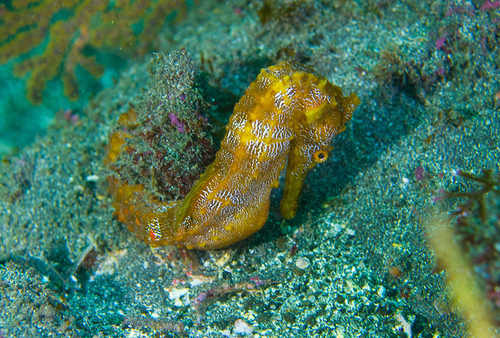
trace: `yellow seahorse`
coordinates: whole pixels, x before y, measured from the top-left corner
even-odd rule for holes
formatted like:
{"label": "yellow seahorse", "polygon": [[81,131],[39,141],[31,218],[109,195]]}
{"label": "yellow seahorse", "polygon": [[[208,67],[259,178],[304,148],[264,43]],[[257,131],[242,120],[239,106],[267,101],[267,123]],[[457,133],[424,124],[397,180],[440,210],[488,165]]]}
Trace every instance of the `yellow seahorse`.
{"label": "yellow seahorse", "polygon": [[[269,209],[271,189],[278,187],[280,173],[287,166],[285,189],[280,207],[283,218],[294,218],[298,204],[298,198],[307,172],[318,163],[324,162],[332,148],[331,142],[334,137],[345,129],[345,124],[351,119],[353,111],[360,101],[354,93],[345,98],[340,88],[333,85],[309,67],[293,62],[283,62],[262,70],[235,107],[226,129],[226,134],[214,161],[201,176],[183,200],[169,203],[146,197],[145,188],[141,185],[129,185],[114,178],[110,179],[110,189],[114,199],[115,214],[143,241],[153,246],[172,245],[184,246],[189,249],[216,249],[230,245],[247,237],[259,230],[267,220]],[[114,157],[122,142],[113,147]]]}

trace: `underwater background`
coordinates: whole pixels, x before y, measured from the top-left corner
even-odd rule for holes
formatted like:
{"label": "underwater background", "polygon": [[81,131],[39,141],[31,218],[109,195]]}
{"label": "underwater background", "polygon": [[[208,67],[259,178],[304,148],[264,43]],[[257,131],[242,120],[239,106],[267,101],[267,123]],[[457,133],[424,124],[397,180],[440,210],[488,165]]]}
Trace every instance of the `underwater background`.
{"label": "underwater background", "polygon": [[[500,1],[280,0],[191,1],[159,0],[13,0],[0,2],[0,223],[0,337],[496,337],[500,324],[500,81]],[[202,172],[213,160],[234,107],[261,70],[282,61],[295,61],[312,68],[343,90],[345,96],[355,92],[361,101],[344,131],[336,137],[328,160],[308,172],[296,217],[285,221],[278,210],[284,182],[272,191],[270,213],[265,226],[254,235],[225,249],[210,251],[188,250],[171,246],[152,248],[139,240],[117,219],[108,180],[117,173],[108,160],[114,144],[112,136],[130,125],[131,111],[138,111],[142,127],[129,158],[117,163],[119,175],[149,185],[148,193],[164,200],[182,199]]]}

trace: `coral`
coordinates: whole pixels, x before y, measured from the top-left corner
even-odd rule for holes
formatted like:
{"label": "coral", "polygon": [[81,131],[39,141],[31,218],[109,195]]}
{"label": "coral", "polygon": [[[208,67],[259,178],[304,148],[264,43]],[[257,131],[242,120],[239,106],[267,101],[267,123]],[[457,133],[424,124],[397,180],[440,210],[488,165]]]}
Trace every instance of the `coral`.
{"label": "coral", "polygon": [[445,270],[447,274],[447,281],[451,290],[451,296],[456,306],[468,321],[468,328],[469,336],[474,337],[493,337],[497,331],[495,327],[496,325],[493,319],[496,314],[490,305],[486,304],[479,286],[476,281],[474,270],[458,244],[453,239],[453,232],[447,221],[441,221],[435,216],[427,226],[431,235],[430,239],[430,243],[438,259],[440,264]]}
{"label": "coral", "polygon": [[[26,0],[24,1],[12,1],[10,7],[4,4],[0,6],[0,64],[4,64],[12,59],[33,51],[26,59],[15,64],[14,72],[16,76],[22,77],[29,73],[26,85],[28,101],[39,105],[42,100],[42,95],[48,81],[60,75],[63,81],[65,96],[77,101],[79,92],[76,74],[77,65],[82,67],[95,77],[101,77],[105,68],[96,62],[96,57],[92,51],[98,50],[122,53],[127,56],[143,55],[148,51],[153,40],[169,14],[186,11],[184,1],[164,0],[121,0],[112,2],[100,0]],[[43,49],[42,54],[35,54],[35,49],[41,45]]]}
{"label": "coral", "polygon": [[[123,222],[144,241],[153,246],[174,244],[188,248],[213,249],[224,247],[246,238],[260,229],[266,222],[269,210],[271,189],[279,185],[279,176],[288,160],[285,189],[281,205],[282,215],[286,218],[294,218],[297,208],[299,195],[307,172],[317,164],[325,161],[332,148],[331,141],[339,133],[343,131],[359,101],[357,96],[344,97],[340,88],[333,85],[313,70],[297,63],[284,62],[263,70],[236,105],[226,129],[226,134],[216,158],[182,201],[163,202],[149,196],[143,186],[120,181],[115,177],[110,184],[117,216]],[[144,162],[145,167],[150,167],[150,163]],[[163,133],[159,127],[156,133]]]}
{"label": "coral", "polygon": [[447,191],[441,190],[439,195],[433,200],[438,200],[459,198],[465,200],[456,206],[455,210],[451,215],[454,220],[453,230],[448,230],[453,238],[458,239],[456,246],[462,251],[462,255],[472,262],[475,270],[482,283],[482,288],[486,290],[486,295],[493,305],[489,315],[496,321],[500,321],[500,298],[499,287],[500,273],[497,268],[500,263],[499,247],[500,239],[500,176],[494,175],[491,169],[483,169],[481,175],[459,170],[455,175],[466,180],[466,185],[475,185],[477,188],[457,191]]}
{"label": "coral", "polygon": [[473,215],[478,216],[483,223],[488,222],[488,213],[486,199],[487,196],[490,192],[500,197],[500,177],[494,177],[491,169],[484,169],[482,172],[482,176],[478,176],[471,173],[460,170],[457,171],[456,175],[463,178],[481,185],[481,189],[464,192],[455,192],[441,191],[441,196],[436,199],[449,198],[467,198],[466,203],[459,206],[453,215],[466,217]]}

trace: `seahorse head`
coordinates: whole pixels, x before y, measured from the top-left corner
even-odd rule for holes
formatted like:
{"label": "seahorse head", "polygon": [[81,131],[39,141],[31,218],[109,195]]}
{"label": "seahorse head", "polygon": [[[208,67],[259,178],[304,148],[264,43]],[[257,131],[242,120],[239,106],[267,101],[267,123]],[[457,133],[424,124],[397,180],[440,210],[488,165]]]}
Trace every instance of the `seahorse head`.
{"label": "seahorse head", "polygon": [[288,219],[294,217],[298,206],[298,198],[307,172],[317,164],[326,161],[332,148],[331,144],[334,137],[345,129],[345,124],[351,119],[353,111],[360,101],[354,92],[348,97],[344,97],[340,88],[331,84],[325,78],[318,76],[311,79],[304,88],[302,95],[301,107],[294,114],[293,120],[294,136],[291,144],[287,167],[287,171],[284,195],[280,206],[283,217]]}

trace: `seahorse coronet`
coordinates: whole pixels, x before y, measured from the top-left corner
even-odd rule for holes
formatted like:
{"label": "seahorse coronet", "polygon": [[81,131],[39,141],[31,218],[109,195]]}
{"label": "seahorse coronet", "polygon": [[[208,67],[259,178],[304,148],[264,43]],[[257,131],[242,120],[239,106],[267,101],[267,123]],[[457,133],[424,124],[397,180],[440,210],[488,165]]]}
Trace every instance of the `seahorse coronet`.
{"label": "seahorse coronet", "polygon": [[[183,200],[172,202],[162,202],[147,196],[143,186],[133,186],[114,178],[110,178],[110,190],[114,199],[114,205],[118,219],[141,239],[152,246],[173,245],[202,250],[223,248],[247,237],[259,230],[268,219],[271,189],[278,186],[280,173],[286,166],[286,176],[284,193],[280,206],[283,217],[288,219],[294,217],[298,207],[298,200],[307,172],[317,164],[326,161],[332,148],[331,143],[334,137],[345,129],[345,124],[351,119],[353,111],[360,102],[355,93],[345,98],[340,88],[334,85],[310,68],[295,62],[283,62],[261,71],[256,80],[252,82],[237,104],[226,128],[226,133],[214,160],[196,182]],[[108,158],[108,164],[113,162],[122,146],[125,135],[116,136],[111,135],[110,139],[114,138],[121,143],[112,145]]]}

